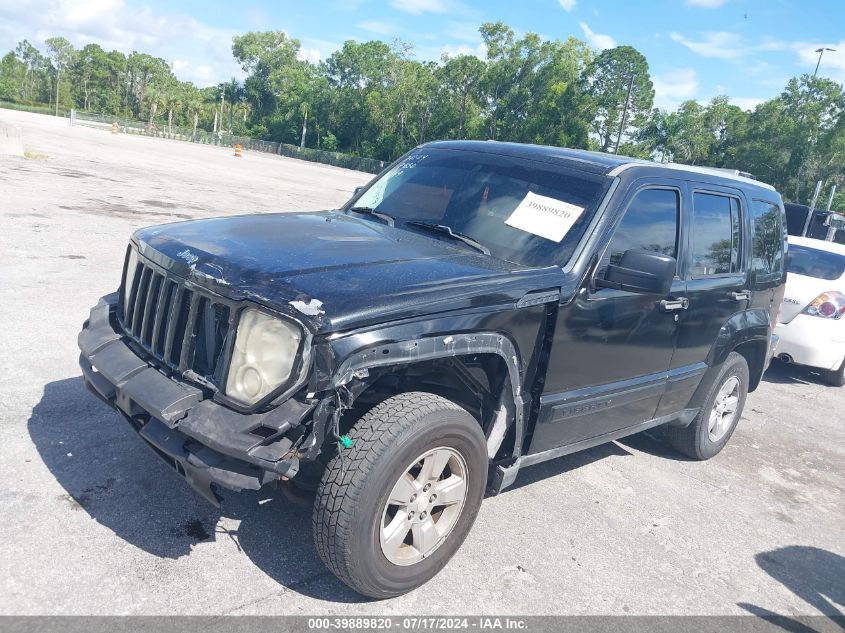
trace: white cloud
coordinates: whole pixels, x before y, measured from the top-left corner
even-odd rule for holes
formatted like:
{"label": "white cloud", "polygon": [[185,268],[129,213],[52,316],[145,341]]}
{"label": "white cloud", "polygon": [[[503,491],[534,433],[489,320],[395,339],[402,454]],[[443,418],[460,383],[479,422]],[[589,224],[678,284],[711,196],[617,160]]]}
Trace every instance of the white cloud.
{"label": "white cloud", "polygon": [[245,16],[248,20],[253,29],[264,31],[271,29],[271,20],[265,11],[258,9],[250,9],[245,12]]}
{"label": "white cloud", "polygon": [[575,8],[576,4],[576,0],[559,0],[560,5],[565,11],[570,12]]}
{"label": "white cloud", "polygon": [[297,55],[297,58],[304,61],[308,61],[312,63],[317,64],[322,58],[321,52],[315,48],[311,48],[303,46],[300,49]]}
{"label": "white cloud", "polygon": [[687,0],[686,3],[689,6],[707,8],[718,8],[726,4],[728,0]]}
{"label": "white cloud", "polygon": [[444,55],[448,55],[450,57],[455,57],[461,55],[471,55],[483,60],[486,59],[486,47],[483,43],[479,43],[477,46],[461,45],[451,45],[447,44],[440,48],[440,54],[438,59]]}
{"label": "white cloud", "polygon": [[450,12],[450,8],[445,0],[390,0],[390,5],[397,10],[414,15],[419,15],[427,12],[444,14]]}
{"label": "white cloud", "polygon": [[700,40],[691,40],[678,33],[672,32],[668,34],[673,41],[680,43],[694,52],[705,57],[725,59],[732,59],[740,56],[748,49],[742,46],[740,36],[734,33],[726,32],[708,32],[703,34]]}
{"label": "white cloud", "polygon": [[670,32],[669,37],[674,41],[684,46],[703,57],[723,59],[737,59],[758,52],[770,52],[787,50],[790,46],[787,42],[770,38],[765,39],[758,43],[750,43],[737,33],[721,31],[703,32],[697,40],[688,38],[676,32]]}
{"label": "white cloud", "polygon": [[479,23],[475,22],[467,22],[451,21],[447,24],[446,33],[451,37],[458,40],[475,43],[480,41],[481,37],[479,31]]}
{"label": "white cloud", "polygon": [[192,81],[202,86],[219,83],[233,77],[243,77],[243,73],[231,55],[231,41],[234,31],[211,26],[183,13],[155,12],[150,8],[121,0],[17,0],[17,3],[0,3],[0,50],[11,50],[21,39],[29,39],[33,44],[42,48],[45,39],[52,36],[64,36],[78,48],[94,41],[107,50],[117,50],[128,54],[135,50],[161,57],[171,62],[178,79]]}
{"label": "white cloud", "polygon": [[689,99],[696,98],[699,86],[697,72],[691,68],[678,68],[653,77],[653,82],[655,93],[655,106],[665,110],[672,111],[676,109],[680,103]]}
{"label": "white cloud", "polygon": [[381,35],[394,35],[398,30],[395,24],[385,21],[373,20],[365,20],[357,24],[358,28]]}
{"label": "white cloud", "polygon": [[730,103],[739,107],[744,110],[754,110],[756,106],[765,101],[765,98],[753,97],[730,97]]}
{"label": "white cloud", "polygon": [[589,45],[595,48],[602,50],[616,47],[617,44],[614,38],[609,35],[594,32],[585,22],[581,21],[579,25]]}
{"label": "white cloud", "polygon": [[329,41],[316,38],[306,38],[300,38],[302,47],[299,54],[299,58],[316,63],[321,60],[327,59],[333,53],[341,48],[341,45],[336,42]]}

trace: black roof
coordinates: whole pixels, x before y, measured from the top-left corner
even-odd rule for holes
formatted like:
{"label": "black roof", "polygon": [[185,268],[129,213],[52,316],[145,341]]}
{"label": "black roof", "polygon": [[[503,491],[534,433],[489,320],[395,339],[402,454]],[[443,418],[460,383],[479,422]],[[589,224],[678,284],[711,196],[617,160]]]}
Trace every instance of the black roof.
{"label": "black roof", "polygon": [[580,168],[593,167],[588,171],[594,171],[598,173],[607,173],[617,166],[630,163],[655,164],[649,161],[623,156],[591,151],[539,145],[496,141],[436,141],[426,144],[426,147],[463,150],[500,154],[505,154],[516,157],[537,159],[542,158],[547,159],[551,158],[576,163]]}
{"label": "black roof", "polygon": [[676,172],[676,175],[688,178],[690,173],[705,175],[708,181],[714,181],[729,186],[736,186],[738,181],[750,186],[772,191],[772,187],[766,183],[732,173],[728,170],[684,165],[672,163],[666,164],[626,156],[583,150],[538,145],[495,141],[436,141],[425,144],[426,147],[472,151],[507,155],[522,158],[550,161],[567,164],[567,166],[597,174],[606,175],[618,168],[625,166],[658,169],[665,175],[667,170]]}

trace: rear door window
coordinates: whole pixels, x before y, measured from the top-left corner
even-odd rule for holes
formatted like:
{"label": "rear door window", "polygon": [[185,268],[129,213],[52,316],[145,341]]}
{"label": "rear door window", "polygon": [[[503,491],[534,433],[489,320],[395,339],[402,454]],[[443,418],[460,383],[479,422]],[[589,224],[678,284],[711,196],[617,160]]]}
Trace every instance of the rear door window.
{"label": "rear door window", "polygon": [[693,277],[739,273],[742,268],[742,226],[739,200],[734,197],[712,193],[695,192],[693,197],[694,205],[691,235],[692,247],[692,260],[691,273]]}

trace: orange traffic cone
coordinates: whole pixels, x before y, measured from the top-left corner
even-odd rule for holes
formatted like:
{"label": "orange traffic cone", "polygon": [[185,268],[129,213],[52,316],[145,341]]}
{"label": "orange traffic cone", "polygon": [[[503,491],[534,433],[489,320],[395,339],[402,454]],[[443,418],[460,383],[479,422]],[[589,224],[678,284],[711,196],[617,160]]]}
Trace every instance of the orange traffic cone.
{"label": "orange traffic cone", "polygon": [[111,129],[112,134],[117,134],[118,132],[118,126],[117,122],[113,122]]}
{"label": "orange traffic cone", "polygon": [[239,143],[234,146],[234,156],[237,157],[242,157],[242,147]]}

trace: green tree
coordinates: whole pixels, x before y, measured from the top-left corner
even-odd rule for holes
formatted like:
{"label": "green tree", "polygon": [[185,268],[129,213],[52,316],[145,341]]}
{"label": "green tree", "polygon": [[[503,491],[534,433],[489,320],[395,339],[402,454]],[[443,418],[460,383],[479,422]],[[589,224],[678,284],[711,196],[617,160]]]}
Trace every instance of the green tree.
{"label": "green tree", "polygon": [[382,97],[381,93],[385,88],[387,68],[394,55],[389,46],[383,42],[371,41],[362,43],[348,41],[343,44],[342,48],[331,55],[322,68],[333,94],[333,114],[326,126],[336,134],[340,148],[361,152],[364,139],[378,137],[380,133],[370,112],[368,104],[378,102]]}
{"label": "green tree", "polygon": [[41,52],[27,41],[23,40],[16,46],[15,55],[24,65],[25,71],[22,78],[20,90],[21,99],[25,101],[39,101],[43,102],[49,99],[48,93],[49,85],[47,78],[47,71],[49,67],[49,61]]}
{"label": "green tree", "polygon": [[[599,149],[606,152],[610,150],[616,138],[627,135],[629,129],[639,127],[644,124],[653,104],[654,92],[647,61],[637,50],[629,46],[620,46],[602,51],[586,68],[582,77],[582,89],[586,97],[592,121],[591,131],[597,136]],[[631,90],[627,113],[624,111],[629,85]]]}
{"label": "green tree", "polygon": [[25,82],[25,77],[27,70],[26,66],[13,52],[9,52],[0,61],[0,99],[11,101],[15,101],[21,98],[21,88]]}
{"label": "green tree", "polygon": [[459,55],[455,57],[443,56],[442,65],[436,70],[436,75],[445,91],[445,100],[441,112],[448,112],[451,125],[443,125],[440,129],[449,137],[461,139],[473,134],[467,130],[473,128],[471,120],[476,119],[480,113],[480,95],[479,86],[484,74],[486,64],[473,55]]}
{"label": "green tree", "polygon": [[73,94],[76,105],[85,110],[97,110],[102,111],[119,102],[119,97],[110,101],[110,94],[117,88],[118,82],[113,81],[113,58],[108,54],[97,44],[88,44],[79,51],[69,72],[69,76],[73,86]]}
{"label": "green tree", "polygon": [[55,100],[56,116],[58,116],[60,96],[60,89],[62,77],[67,68],[73,64],[76,53],[74,48],[67,39],[60,37],[54,37],[46,39],[46,44],[55,74]]}

